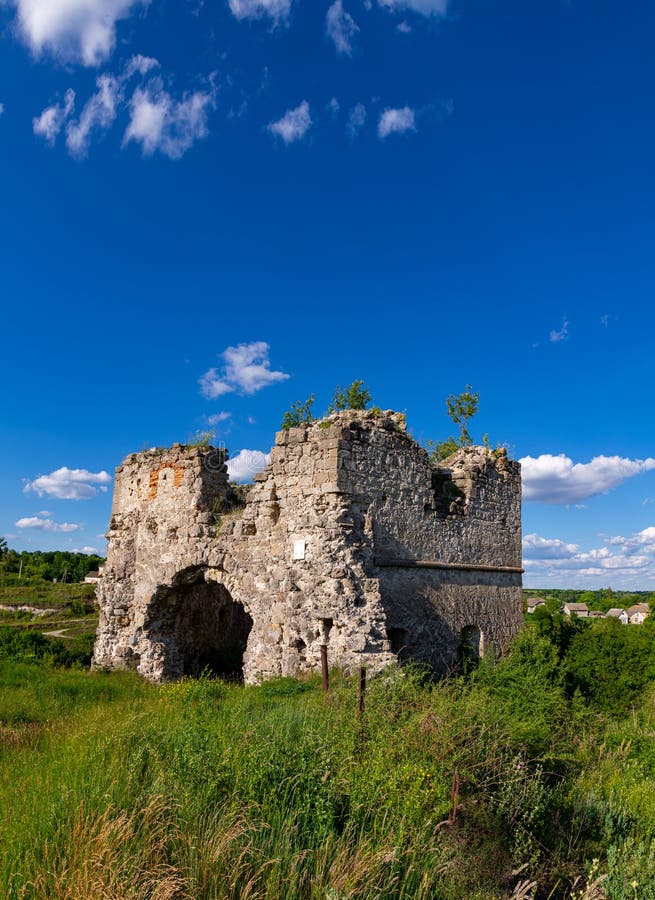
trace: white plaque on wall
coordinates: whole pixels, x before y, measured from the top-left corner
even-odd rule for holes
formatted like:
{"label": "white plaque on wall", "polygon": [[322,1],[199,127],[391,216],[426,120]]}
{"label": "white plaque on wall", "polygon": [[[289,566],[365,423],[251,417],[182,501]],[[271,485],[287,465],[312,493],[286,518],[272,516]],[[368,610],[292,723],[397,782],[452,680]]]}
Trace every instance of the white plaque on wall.
{"label": "white plaque on wall", "polygon": [[293,541],[293,560],[304,560],[305,558],[306,543],[304,539],[298,539]]}

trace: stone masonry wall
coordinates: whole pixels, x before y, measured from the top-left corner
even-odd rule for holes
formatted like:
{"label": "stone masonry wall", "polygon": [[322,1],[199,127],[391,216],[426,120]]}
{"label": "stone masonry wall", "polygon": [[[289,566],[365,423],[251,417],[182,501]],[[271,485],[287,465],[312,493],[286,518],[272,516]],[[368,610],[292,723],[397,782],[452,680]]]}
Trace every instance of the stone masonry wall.
{"label": "stone masonry wall", "polygon": [[217,503],[226,502],[229,491],[225,461],[219,450],[208,455],[206,451],[175,445],[167,450],[152,450],[130,456],[116,469],[112,510],[108,534],[108,557],[98,589],[100,620],[94,652],[94,664],[99,666],[122,667],[139,666],[143,674],[158,678],[163,648],[144,638],[143,633],[155,593],[163,585],[171,585],[177,574],[191,567],[206,566],[216,561],[213,534],[214,509]]}
{"label": "stone masonry wall", "polygon": [[240,656],[246,681],[318,669],[321,643],[327,643],[330,662],[349,669],[363,662],[377,670],[400,655],[427,661],[441,671],[453,665],[463,633],[475,632],[479,647],[502,649],[520,626],[520,478],[518,464],[479,448],[462,450],[435,471],[426,454],[405,432],[404,417],[398,415],[344,412],[311,426],[278,433],[267,470],[256,476],[243,511],[233,512],[223,459],[214,453],[179,447],[132,456],[117,471],[107,565],[100,587],[101,619],[93,662],[106,666],[132,665],[146,677],[158,680],[198,671],[213,651]]}

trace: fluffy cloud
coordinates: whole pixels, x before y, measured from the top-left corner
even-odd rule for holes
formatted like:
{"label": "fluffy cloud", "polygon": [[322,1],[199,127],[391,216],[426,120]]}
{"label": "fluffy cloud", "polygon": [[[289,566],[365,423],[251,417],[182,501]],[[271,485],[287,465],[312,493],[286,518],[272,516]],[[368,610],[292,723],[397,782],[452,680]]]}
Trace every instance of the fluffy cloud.
{"label": "fluffy cloud", "polygon": [[352,39],[359,30],[359,28],[351,16],[346,11],[343,7],[342,0],[335,0],[328,9],[326,17],[326,32],[334,44],[338,54],[352,55]]}
{"label": "fluffy cloud", "polygon": [[109,128],[116,118],[118,104],[120,100],[120,81],[112,75],[101,75],[96,82],[98,90],[86,103],[78,120],[68,124],[66,131],[66,143],[71,155],[78,157],[83,157],[87,154],[92,133],[97,130],[103,131]]}
{"label": "fluffy cloud", "polygon": [[77,500],[90,499],[97,495],[98,486],[101,491],[107,491],[107,486],[111,481],[111,476],[105,470],[94,474],[85,469],[70,469],[66,467],[62,467],[47,475],[42,475],[25,484],[24,492],[34,491],[40,496],[49,496],[61,499],[72,499]]}
{"label": "fluffy cloud", "polygon": [[257,341],[226,348],[221,355],[224,364],[220,374],[216,368],[209,369],[199,380],[202,395],[212,399],[227,393],[234,392],[251,395],[269,385],[288,379],[290,376],[284,372],[271,370],[269,358],[270,346],[267,342]]}
{"label": "fluffy cloud", "polygon": [[535,533],[526,535],[523,539],[522,544],[524,557],[531,559],[567,559],[572,557],[578,550],[578,545],[574,544],[566,543],[558,539],[548,539],[541,537]]}
{"label": "fluffy cloud", "polygon": [[388,108],[384,110],[380,117],[378,124],[378,136],[383,139],[393,133],[402,133],[410,130],[415,131],[415,115],[414,110],[406,106],[402,108]]}
{"label": "fluffy cloud", "polygon": [[44,138],[52,146],[66,123],[66,144],[71,155],[80,158],[87,155],[93,132],[104,131],[111,127],[121,106],[125,101],[125,86],[136,75],[143,77],[160,64],[157,60],[143,55],[136,55],[131,58],[117,75],[108,73],[100,75],[96,80],[96,91],[85,104],[78,119],[72,119],[76,99],[74,91],[70,89],[66,92],[63,104],[55,104],[43,110],[41,114],[33,119],[33,129],[35,134]]}
{"label": "fluffy cloud", "polygon": [[446,14],[449,3],[449,0],[378,0],[379,5],[393,11],[407,9],[426,16],[442,16]]}
{"label": "fluffy cloud", "polygon": [[628,538],[621,536],[616,536],[605,539],[607,544],[621,547],[624,553],[640,552],[655,553],[655,527],[650,526]]}
{"label": "fluffy cloud", "polygon": [[282,118],[268,125],[268,130],[275,135],[279,136],[286,144],[289,144],[304,137],[304,136],[312,125],[312,121],[308,102],[304,99],[296,108],[288,110]]}
{"label": "fluffy cloud", "polygon": [[523,541],[523,562],[526,572],[526,580],[535,585],[546,580],[552,587],[604,586],[611,582],[616,587],[642,589],[655,582],[655,528],[649,527],[629,538],[613,537],[606,539],[605,543],[618,549],[611,549],[607,546],[581,551],[576,544],[570,544],[558,539],[543,538],[535,534],[526,535]]}
{"label": "fluffy cloud", "polygon": [[43,519],[36,516],[18,519],[15,524],[19,529],[34,529],[49,532],[62,532],[66,533],[78,531],[82,526],[78,524],[66,523],[57,523],[49,519]]}
{"label": "fluffy cloud", "polygon": [[243,449],[233,458],[228,460],[227,467],[230,480],[238,483],[242,483],[250,481],[254,475],[262,471],[270,460],[270,455],[256,450]]}
{"label": "fluffy cloud", "polygon": [[256,19],[264,17],[270,18],[276,25],[288,19],[291,11],[291,0],[229,0],[230,10],[237,19]]}
{"label": "fluffy cloud", "polygon": [[11,0],[17,11],[17,24],[20,34],[37,57],[46,51],[65,61],[81,63],[86,66],[97,66],[109,57],[114,48],[116,39],[116,24],[119,20],[127,18],[135,7],[148,5],[149,0]]}
{"label": "fluffy cloud", "polygon": [[528,456],[521,459],[524,500],[566,505],[575,504],[595,495],[606,493],[630,477],[655,469],[655,459],[633,460],[616,456],[597,456],[587,463],[575,463],[568,457],[563,454],[558,455],[544,454],[536,458]]}
{"label": "fluffy cloud", "polygon": [[184,96],[182,100],[175,100],[164,88],[160,79],[156,78],[143,88],[138,86],[130,101],[130,121],[123,140],[123,147],[131,141],[140,143],[144,155],[149,156],[158,151],[172,159],[179,159],[192,145],[195,141],[205,137],[208,133],[207,121],[209,111],[215,106],[215,90],[199,91]]}
{"label": "fluffy cloud", "polygon": [[346,128],[346,132],[350,141],[354,140],[359,131],[364,125],[366,121],[367,115],[365,106],[361,103],[358,103],[350,109]]}
{"label": "fluffy cloud", "polygon": [[38,117],[34,117],[32,121],[34,134],[44,138],[48,144],[53,145],[65,123],[72,113],[75,105],[75,93],[71,88],[65,92],[63,104],[56,104],[44,109]]}

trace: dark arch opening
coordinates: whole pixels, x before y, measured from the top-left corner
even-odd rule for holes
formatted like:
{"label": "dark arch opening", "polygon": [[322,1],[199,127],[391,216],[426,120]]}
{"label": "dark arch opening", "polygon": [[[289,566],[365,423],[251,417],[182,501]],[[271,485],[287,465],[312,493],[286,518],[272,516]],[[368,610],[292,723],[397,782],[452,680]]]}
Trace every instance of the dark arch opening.
{"label": "dark arch opening", "polygon": [[236,680],[243,679],[243,659],[253,622],[241,603],[236,602],[223,584],[199,580],[192,583],[182,584],[167,589],[159,595],[151,608],[147,630],[152,641],[161,641],[166,649],[165,678],[177,678],[183,676],[197,677],[206,671],[219,676]]}
{"label": "dark arch opening", "polygon": [[391,627],[387,626],[386,630],[391,652],[397,655],[400,659],[404,658],[406,654],[407,634],[407,630],[399,627]]}

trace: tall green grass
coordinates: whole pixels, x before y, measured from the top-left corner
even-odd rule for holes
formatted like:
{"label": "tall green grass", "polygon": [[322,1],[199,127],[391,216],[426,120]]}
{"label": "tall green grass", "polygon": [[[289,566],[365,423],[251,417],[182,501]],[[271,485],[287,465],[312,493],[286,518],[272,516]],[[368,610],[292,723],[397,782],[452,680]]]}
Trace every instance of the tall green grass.
{"label": "tall green grass", "polygon": [[628,719],[612,718],[565,692],[555,650],[547,640],[527,632],[505,661],[479,669],[473,677],[434,684],[408,668],[370,680],[364,718],[358,719],[355,682],[335,674],[329,695],[314,681],[277,680],[258,687],[242,687],[205,678],[154,688],[128,673],[90,673],[8,661],[0,663],[0,896],[10,898],[271,898],[322,898],[443,898],[596,897],[635,898],[655,884],[655,802],[646,789],[654,773],[652,700],[648,698]]}

